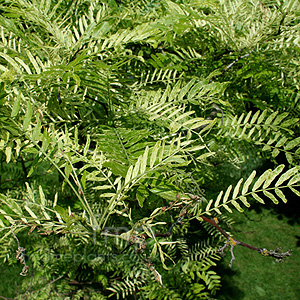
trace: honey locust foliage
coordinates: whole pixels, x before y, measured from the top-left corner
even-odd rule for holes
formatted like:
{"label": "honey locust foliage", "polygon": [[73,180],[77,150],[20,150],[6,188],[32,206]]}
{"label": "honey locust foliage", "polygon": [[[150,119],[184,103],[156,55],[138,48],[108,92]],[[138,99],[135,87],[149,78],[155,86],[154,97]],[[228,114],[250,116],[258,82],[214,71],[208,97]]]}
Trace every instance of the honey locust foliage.
{"label": "honey locust foliage", "polygon": [[[213,1],[113,1],[2,0],[0,4],[0,147],[1,169],[0,219],[2,260],[13,262],[14,252],[18,246],[18,260],[26,247],[29,268],[34,277],[29,298],[63,299],[66,292],[75,299],[89,293],[91,299],[205,299],[213,297],[221,285],[221,278],[212,268],[220,258],[217,250],[225,240],[218,229],[203,221],[202,216],[218,217],[220,225],[227,226],[232,222],[225,213],[235,210],[241,212],[253,203],[288,201],[287,188],[299,197],[299,158],[300,154],[299,121],[299,17],[300,5],[298,1]],[[255,168],[260,167],[265,159],[270,159],[276,166],[257,176]],[[285,165],[276,161],[279,157],[286,160]],[[37,282],[51,282],[41,288]]]}

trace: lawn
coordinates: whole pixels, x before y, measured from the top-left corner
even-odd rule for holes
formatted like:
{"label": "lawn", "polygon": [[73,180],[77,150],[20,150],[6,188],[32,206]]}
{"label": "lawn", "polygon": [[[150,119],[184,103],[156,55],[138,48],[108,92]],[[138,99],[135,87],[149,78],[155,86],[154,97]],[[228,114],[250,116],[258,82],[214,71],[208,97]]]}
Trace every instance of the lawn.
{"label": "lawn", "polygon": [[259,212],[254,210],[248,211],[244,214],[234,213],[233,218],[236,222],[233,226],[232,233],[236,239],[255,246],[274,250],[278,247],[282,247],[283,252],[293,248],[292,256],[285,258],[282,263],[278,263],[272,258],[265,257],[252,250],[239,246],[235,247],[234,251],[236,259],[231,270],[228,266],[231,256],[228,252],[223,260],[219,270],[223,276],[223,286],[216,298],[219,300],[231,299],[248,300],[260,299],[275,300],[283,299],[296,300],[300,299],[300,227],[299,223],[300,219],[290,219],[285,216],[280,215],[270,210],[264,209]]}

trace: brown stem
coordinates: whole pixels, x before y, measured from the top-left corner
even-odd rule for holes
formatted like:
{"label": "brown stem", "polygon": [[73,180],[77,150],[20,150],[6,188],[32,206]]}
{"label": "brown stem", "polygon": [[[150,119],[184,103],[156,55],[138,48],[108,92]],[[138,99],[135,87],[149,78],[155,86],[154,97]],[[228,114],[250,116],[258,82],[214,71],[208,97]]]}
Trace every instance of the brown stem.
{"label": "brown stem", "polygon": [[230,235],[224,231],[221,227],[217,225],[215,221],[204,216],[200,216],[203,220],[209,223],[217,229],[222,235],[226,237],[228,241],[226,243],[219,251],[223,256],[224,254],[224,249],[228,247],[227,246],[231,245],[231,252],[232,258],[230,263],[230,267],[232,266],[232,262],[236,259],[235,258],[233,254],[233,250],[234,246],[239,245],[243,246],[252,250],[256,251],[261,254],[265,256],[270,256],[282,261],[283,258],[287,256],[291,256],[293,254],[289,253],[293,250],[289,250],[286,252],[280,252],[282,248],[279,248],[275,250],[268,250],[265,248],[259,248],[248,244],[230,237]]}
{"label": "brown stem", "polygon": [[222,228],[217,225],[215,221],[204,216],[200,216],[203,220],[209,223],[213,226],[219,231],[227,238],[231,237],[229,235],[229,234],[226,233]]}

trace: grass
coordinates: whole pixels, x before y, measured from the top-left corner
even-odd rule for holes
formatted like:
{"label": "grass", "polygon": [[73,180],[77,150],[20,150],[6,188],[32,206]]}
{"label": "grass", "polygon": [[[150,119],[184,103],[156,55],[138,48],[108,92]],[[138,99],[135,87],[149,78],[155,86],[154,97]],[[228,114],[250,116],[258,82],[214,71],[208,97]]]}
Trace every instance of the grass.
{"label": "grass", "polygon": [[12,298],[16,296],[20,290],[21,288],[22,282],[25,278],[19,275],[22,270],[23,266],[19,264],[13,265],[5,264],[1,264],[3,265],[0,265],[1,270],[0,275],[0,296],[1,296],[5,298]]}
{"label": "grass", "polygon": [[299,223],[300,219],[296,220],[291,220],[284,216],[272,212],[272,210],[263,209],[262,211],[258,212],[254,210],[248,211],[244,214],[236,213],[231,217],[237,222],[233,225],[232,234],[236,239],[260,248],[274,249],[281,247],[284,252],[293,248],[292,256],[285,258],[282,263],[277,263],[272,257],[265,257],[254,251],[240,246],[235,247],[234,251],[236,259],[231,270],[228,266],[231,256],[227,251],[219,270],[219,274],[223,277],[223,286],[216,298],[219,300],[231,299],[248,300],[260,299],[277,300],[281,299],[300,300],[300,238]]}

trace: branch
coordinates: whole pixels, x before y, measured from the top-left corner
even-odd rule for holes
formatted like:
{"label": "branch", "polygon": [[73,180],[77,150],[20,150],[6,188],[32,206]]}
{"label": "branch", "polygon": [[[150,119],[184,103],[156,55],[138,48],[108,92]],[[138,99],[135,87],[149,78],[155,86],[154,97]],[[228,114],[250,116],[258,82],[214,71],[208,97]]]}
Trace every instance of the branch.
{"label": "branch", "polygon": [[20,246],[19,240],[13,230],[13,225],[11,225],[10,229],[13,235],[16,240],[18,245],[18,249],[16,250],[17,254],[16,256],[17,260],[19,260],[21,264],[25,265],[24,266],[20,274],[22,276],[26,276],[28,272],[29,267],[27,265],[25,259],[25,253],[26,249]]}
{"label": "branch", "polygon": [[210,219],[204,216],[200,216],[203,220],[204,221],[209,223],[217,229],[223,236],[227,238],[227,240],[222,248],[217,251],[223,256],[225,255],[224,250],[229,246],[230,246],[231,258],[232,256],[229,266],[231,269],[232,265],[232,264],[235,259],[234,252],[233,254],[233,249],[237,244],[255,251],[263,255],[264,256],[270,256],[275,258],[279,261],[277,262],[282,262],[284,257],[290,256],[293,254],[289,253],[293,250],[289,250],[285,252],[281,252],[281,248],[277,248],[276,250],[268,250],[265,248],[260,248],[256,247],[235,239],[232,237],[227,233],[219,226],[217,224],[214,220],[215,219]]}
{"label": "branch", "polygon": [[[246,57],[250,56],[251,53],[255,51],[256,48],[254,46],[254,48],[244,55],[240,56],[237,58],[235,60],[225,67],[221,73],[221,74],[218,75],[211,78],[209,82],[212,82],[215,77],[223,76],[232,66],[240,60],[245,58]],[[240,51],[243,49],[239,50]]]}

